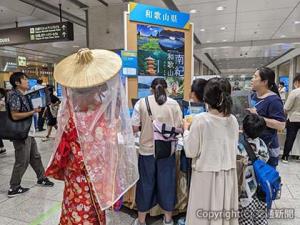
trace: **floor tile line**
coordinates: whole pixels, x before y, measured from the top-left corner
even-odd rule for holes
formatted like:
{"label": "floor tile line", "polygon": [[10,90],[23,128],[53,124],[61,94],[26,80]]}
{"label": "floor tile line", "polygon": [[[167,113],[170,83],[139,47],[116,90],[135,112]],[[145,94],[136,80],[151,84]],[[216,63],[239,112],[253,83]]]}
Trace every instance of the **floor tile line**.
{"label": "floor tile line", "polygon": [[289,188],[288,184],[285,185],[286,187],[293,199],[295,199],[295,197]]}
{"label": "floor tile line", "polygon": [[54,204],[50,209],[36,217],[29,225],[38,225],[45,221],[45,220],[49,218],[57,212],[58,212],[61,206],[61,204],[62,203],[58,202]]}

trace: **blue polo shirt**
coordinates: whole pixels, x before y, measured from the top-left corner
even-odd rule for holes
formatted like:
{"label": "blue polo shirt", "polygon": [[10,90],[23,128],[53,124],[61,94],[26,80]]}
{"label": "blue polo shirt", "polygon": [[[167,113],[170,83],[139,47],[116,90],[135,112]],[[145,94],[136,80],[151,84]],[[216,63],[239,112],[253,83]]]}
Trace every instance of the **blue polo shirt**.
{"label": "blue polo shirt", "polygon": [[[282,101],[278,95],[271,95],[264,98],[261,98],[257,97],[256,93],[253,93],[251,97],[251,102],[252,106],[256,108],[258,115],[259,115],[266,118],[273,119],[278,120],[276,121],[284,122],[286,119],[284,112],[283,104]],[[280,148],[278,140],[277,131],[278,130],[267,127],[263,132],[260,137],[266,144],[269,148],[275,149],[276,148]]]}

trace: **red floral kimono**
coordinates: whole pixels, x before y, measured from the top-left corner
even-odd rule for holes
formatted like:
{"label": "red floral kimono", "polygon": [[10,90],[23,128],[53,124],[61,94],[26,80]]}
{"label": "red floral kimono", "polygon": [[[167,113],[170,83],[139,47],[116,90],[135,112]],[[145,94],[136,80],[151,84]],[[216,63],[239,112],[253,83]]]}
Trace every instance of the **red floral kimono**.
{"label": "red floral kimono", "polygon": [[73,121],[69,118],[69,123],[66,127],[61,139],[60,143],[53,161],[46,171],[47,176],[50,176],[56,179],[65,181],[65,185],[60,222],[60,225],[105,225],[105,213],[101,210],[90,185],[89,179],[85,168],[82,155],[78,141],[77,132]]}
{"label": "red floral kimono", "polygon": [[118,77],[110,80],[105,84],[99,87],[84,89],[78,89],[64,88],[64,97],[59,111],[58,120],[58,128],[54,145],[54,152],[46,171],[46,175],[60,180],[64,180],[65,184],[64,197],[62,205],[62,212],[60,222],[61,225],[86,225],[90,224],[97,225],[105,225],[105,215],[104,210],[108,209],[119,204],[122,197],[138,180],[137,156],[135,148],[134,137],[126,103],[125,93]]}

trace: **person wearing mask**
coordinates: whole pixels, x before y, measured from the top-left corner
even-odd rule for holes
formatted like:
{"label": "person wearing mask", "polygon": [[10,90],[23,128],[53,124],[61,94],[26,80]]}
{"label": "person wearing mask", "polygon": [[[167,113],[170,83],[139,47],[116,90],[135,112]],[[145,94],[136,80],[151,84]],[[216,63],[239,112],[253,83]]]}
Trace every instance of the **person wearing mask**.
{"label": "person wearing mask", "polygon": [[[141,98],[135,105],[132,117],[133,123],[133,128],[134,132],[138,132],[141,128],[138,165],[140,178],[137,184],[136,195],[136,201],[138,212],[138,217],[135,222],[135,225],[142,225],[146,224],[145,220],[148,211],[157,204],[164,210],[164,219],[163,223],[173,225],[172,212],[174,210],[176,202],[176,163],[175,154],[167,158],[159,159],[154,159],[153,132],[152,120],[148,114],[145,98]],[[162,78],[155,78],[152,82],[151,87],[153,95],[148,96],[149,103],[152,113],[154,119],[162,123],[165,123],[174,127],[182,127],[182,112],[178,103],[174,100],[168,97],[166,92],[167,88],[167,82]]]}
{"label": "person wearing mask", "polygon": [[[184,117],[192,122],[192,118],[191,114],[196,115],[198,114],[206,111],[205,106],[204,99],[203,101],[204,91],[205,85],[206,85],[208,81],[204,79],[200,78],[193,80],[193,82],[191,88],[190,99],[188,107],[188,113],[186,117]],[[182,172],[186,173],[187,183],[188,191],[190,187],[191,176],[192,170],[191,163],[192,165],[192,159],[186,157],[184,149],[182,152],[181,150],[180,163],[180,168]],[[185,217],[179,219],[179,221],[183,224],[185,223],[186,219]],[[198,106],[193,106],[190,102],[198,104],[196,105]]]}
{"label": "person wearing mask", "polygon": [[57,129],[57,115],[59,106],[61,102],[58,97],[54,95],[54,92],[53,87],[48,87],[48,91],[49,95],[50,104],[48,104],[43,114],[43,117],[47,119],[48,132],[45,138],[42,139],[42,141],[48,141],[50,137],[53,127],[56,129]]}
{"label": "person wearing mask", "polygon": [[[186,225],[209,225],[212,218],[205,217],[206,213],[214,211],[219,212],[227,211],[238,212],[238,186],[236,166],[236,157],[239,134],[239,126],[237,120],[231,113],[232,104],[231,93],[231,86],[228,80],[217,78],[212,78],[207,83],[204,90],[204,100],[207,105],[208,111],[195,116],[191,124],[186,119],[184,122],[184,147],[186,156],[193,159],[192,168],[193,168],[186,221]],[[216,224],[221,224],[238,225],[238,220],[237,215],[233,215],[226,217],[222,216],[212,219]]]}
{"label": "person wearing mask", "polygon": [[[10,188],[8,192],[8,197],[13,197],[26,192],[30,189],[21,187],[21,181],[23,176],[26,171],[29,164],[31,165],[35,172],[37,176],[37,184],[44,186],[52,186],[55,184],[49,180],[45,175],[45,171],[42,163],[41,156],[38,150],[36,141],[34,137],[35,130],[32,122],[28,137],[24,140],[18,140],[12,141],[15,149],[15,162],[10,182]],[[10,77],[10,82],[13,88],[8,94],[8,98],[7,99],[12,118],[14,120],[21,120],[30,117],[32,117],[34,113],[40,112],[40,108],[33,109],[31,102],[26,96],[25,94],[29,87],[28,83],[28,79],[25,73],[19,72],[14,72]]]}
{"label": "person wearing mask", "polygon": [[295,89],[291,91],[284,106],[284,109],[288,116],[287,117],[286,129],[287,129],[286,139],[284,147],[284,153],[282,157],[282,162],[287,163],[288,161],[289,155],[293,147],[293,145],[297,136],[298,131],[300,130],[300,74],[297,74],[294,79],[293,82]]}
{"label": "person wearing mask", "polygon": [[284,82],[279,82],[279,86],[278,89],[280,96],[281,99],[284,103],[286,99],[286,88]]}
{"label": "person wearing mask", "polygon": [[[6,91],[2,88],[0,88],[0,111],[6,111],[5,101]],[[6,153],[6,148],[5,150],[4,144],[2,139],[0,139],[0,155],[2,155]]]}
{"label": "person wearing mask", "polygon": [[[37,118],[38,116],[37,121],[37,125],[38,131],[43,131],[45,130],[44,127],[45,120],[43,116],[44,110],[45,112],[45,107],[42,107],[40,112],[38,113]],[[45,87],[46,86],[42,85],[43,81],[42,79],[38,79],[37,82],[37,84],[32,87],[31,90],[37,91],[38,90],[45,88]]]}
{"label": "person wearing mask", "polygon": [[188,116],[200,113],[205,111],[205,105],[203,99],[204,88],[207,82],[207,80],[199,78],[200,79],[195,79],[192,84],[191,89],[190,97],[190,101],[184,101],[183,99],[184,112],[184,116]]}
{"label": "person wearing mask", "polygon": [[283,108],[283,104],[279,94],[277,86],[275,83],[275,74],[273,70],[267,67],[260,67],[255,73],[251,81],[252,89],[254,92],[251,97],[252,108],[248,109],[251,113],[257,114],[263,117],[266,122],[267,129],[265,129],[259,137],[265,142],[269,149],[269,153],[270,157],[268,163],[270,166],[276,167],[278,164],[280,149],[277,132],[279,130],[283,130],[285,127],[285,116]]}
{"label": "person wearing mask", "polygon": [[194,102],[201,103],[203,102],[203,98],[205,85],[206,85],[208,81],[204,79],[198,78],[200,79],[195,79],[192,84],[191,89],[191,98]]}

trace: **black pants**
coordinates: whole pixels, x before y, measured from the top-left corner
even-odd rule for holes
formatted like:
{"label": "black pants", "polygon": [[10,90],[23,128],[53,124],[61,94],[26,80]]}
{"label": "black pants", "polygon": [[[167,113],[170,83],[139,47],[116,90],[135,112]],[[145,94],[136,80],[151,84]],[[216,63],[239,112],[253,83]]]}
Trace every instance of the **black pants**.
{"label": "black pants", "polygon": [[38,113],[38,119],[37,124],[38,128],[40,131],[43,130],[44,125],[45,121],[45,118],[44,120],[43,115],[45,108],[43,108],[45,107],[41,108],[41,112]]}
{"label": "black pants", "polygon": [[300,122],[291,122],[288,120],[287,119],[286,127],[287,131],[285,144],[284,147],[284,151],[283,158],[289,159],[288,158],[290,153],[293,147],[294,142],[296,138],[298,132],[300,128]]}
{"label": "black pants", "polygon": [[0,148],[3,148],[4,146],[2,139],[0,139]]}

